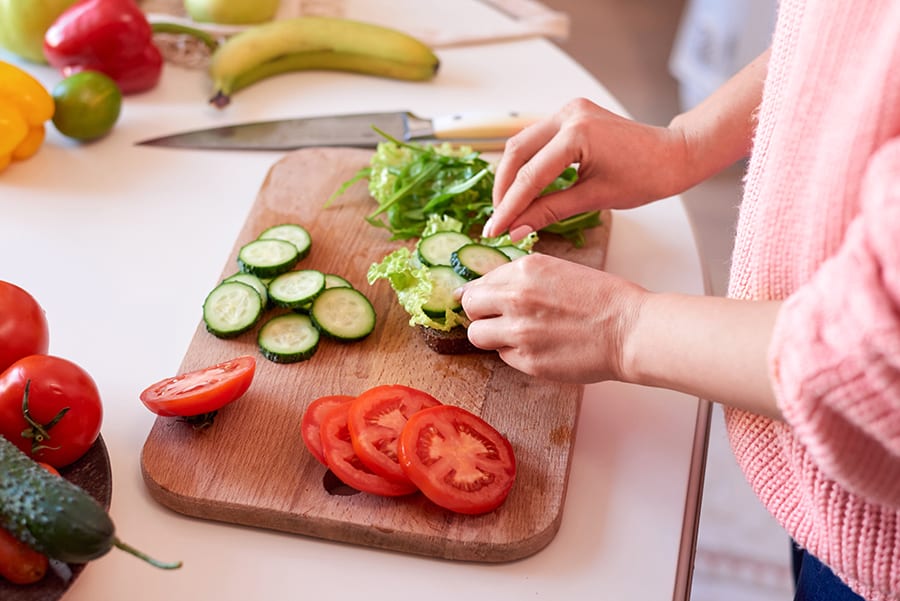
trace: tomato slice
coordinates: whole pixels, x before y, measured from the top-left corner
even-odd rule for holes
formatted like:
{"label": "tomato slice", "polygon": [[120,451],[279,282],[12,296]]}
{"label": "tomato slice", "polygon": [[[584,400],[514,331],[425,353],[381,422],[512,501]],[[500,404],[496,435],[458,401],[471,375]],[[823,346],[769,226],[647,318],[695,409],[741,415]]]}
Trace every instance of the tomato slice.
{"label": "tomato slice", "polygon": [[516,472],[514,452],[508,440],[481,418],[459,407],[444,405],[423,410],[410,417],[399,438],[398,451],[400,464],[412,482],[435,504],[458,513],[479,514],[494,510],[506,499],[514,483]]}
{"label": "tomato slice", "polygon": [[426,392],[402,385],[381,385],[370,389],[358,396],[350,405],[348,416],[348,425],[353,447],[360,460],[372,471],[388,479],[398,482],[410,482],[398,463],[397,450],[397,439],[410,416],[422,409],[442,405],[439,401]]}
{"label": "tomato slice", "polygon": [[327,466],[342,482],[360,491],[385,496],[400,496],[416,492],[416,487],[407,481],[406,483],[392,481],[372,472],[359,458],[355,453],[348,428],[348,414],[351,403],[338,404],[325,413],[320,424],[320,433],[323,451]]}
{"label": "tomato slice", "polygon": [[355,397],[348,395],[329,395],[318,398],[310,403],[302,416],[300,430],[302,439],[310,452],[323,465],[327,466],[321,441],[320,428],[322,420],[329,410],[339,405],[351,402]]}
{"label": "tomato slice", "polygon": [[236,358],[208,367],[164,379],[146,388],[140,395],[140,399],[149,410],[161,416],[172,417],[191,417],[204,415],[214,412],[242,396],[248,389],[255,373],[256,361],[253,356],[241,356]]}

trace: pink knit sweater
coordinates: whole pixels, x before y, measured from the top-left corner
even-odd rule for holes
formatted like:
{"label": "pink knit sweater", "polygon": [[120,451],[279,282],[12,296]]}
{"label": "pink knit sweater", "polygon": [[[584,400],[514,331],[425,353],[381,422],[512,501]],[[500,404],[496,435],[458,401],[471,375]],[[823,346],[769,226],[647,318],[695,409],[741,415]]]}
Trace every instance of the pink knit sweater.
{"label": "pink knit sweater", "polygon": [[786,424],[734,410],[725,411],[734,452],[755,492],[793,538],[828,565],[856,591],[871,601],[900,600],[900,0],[782,0],[738,225],[729,296],[738,298],[786,299],[777,321],[769,354],[770,373]]}

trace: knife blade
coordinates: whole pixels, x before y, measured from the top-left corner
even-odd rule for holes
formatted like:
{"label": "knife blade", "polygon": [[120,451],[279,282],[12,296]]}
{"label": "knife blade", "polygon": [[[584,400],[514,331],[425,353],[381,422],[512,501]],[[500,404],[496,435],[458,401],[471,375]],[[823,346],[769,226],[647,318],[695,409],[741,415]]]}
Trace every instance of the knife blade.
{"label": "knife blade", "polygon": [[539,118],[532,115],[524,115],[514,111],[502,112],[462,112],[430,118],[422,118],[408,111],[359,113],[240,123],[212,128],[193,130],[140,141],[137,145],[187,149],[254,150],[282,151],[315,146],[342,146],[372,148],[385,139],[373,128],[379,129],[401,141],[412,142],[450,142],[469,145],[479,150],[500,150],[508,138]]}

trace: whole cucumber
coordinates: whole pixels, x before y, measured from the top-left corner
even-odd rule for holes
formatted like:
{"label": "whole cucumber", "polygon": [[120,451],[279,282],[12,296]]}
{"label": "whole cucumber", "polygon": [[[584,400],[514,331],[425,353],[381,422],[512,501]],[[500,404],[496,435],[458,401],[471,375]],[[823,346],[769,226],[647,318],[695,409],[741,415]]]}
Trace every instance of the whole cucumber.
{"label": "whole cucumber", "polygon": [[118,547],[158,567],[168,569],[180,567],[180,562],[172,563],[159,562],[121,542],[116,536],[113,522],[103,507],[91,496],[78,486],[44,469],[5,438],[0,435],[0,525],[34,549],[54,559],[68,563],[85,563],[104,555],[114,547]]}

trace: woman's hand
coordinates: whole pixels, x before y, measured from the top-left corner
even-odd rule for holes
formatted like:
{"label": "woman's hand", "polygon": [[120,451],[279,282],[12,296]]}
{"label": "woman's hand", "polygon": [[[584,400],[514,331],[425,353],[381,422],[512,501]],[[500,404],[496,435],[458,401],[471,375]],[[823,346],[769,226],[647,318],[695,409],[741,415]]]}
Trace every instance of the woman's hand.
{"label": "woman's hand", "polygon": [[582,383],[622,378],[622,345],[647,292],[637,285],[595,269],[542,254],[532,254],[508,263],[465,285],[462,294],[462,305],[468,317],[473,320],[468,329],[469,340],[479,348],[498,351],[502,359],[511,366],[528,374],[550,379]]}
{"label": "woman's hand", "polygon": [[526,374],[558,381],[585,383],[613,380],[671,389],[781,419],[769,378],[767,348],[781,303],[777,301],[742,301],[724,298],[650,292],[634,283],[599,270],[536,252],[507,263],[466,284],[461,291],[462,307],[472,321],[468,327],[468,339],[479,348],[497,351],[504,362]]}
{"label": "woman's hand", "polygon": [[[485,236],[497,236],[507,231],[517,240],[554,222],[587,210],[631,208],[680,193],[748,155],[755,127],[755,111],[760,103],[769,55],[767,50],[697,106],[675,117],[667,127],[646,125],[614,114],[585,99],[574,100],[553,116],[529,126],[508,141],[496,171],[493,199],[494,212],[484,229]],[[569,189],[539,198],[540,192],[573,163],[578,165],[579,180]]]}
{"label": "woman's hand", "polygon": [[[680,192],[692,183],[687,180],[685,139],[679,130],[642,124],[614,114],[585,99],[569,102],[558,114],[528,127],[508,141],[496,171],[494,191],[494,213],[485,228],[485,236],[495,236],[509,230],[515,240],[569,216],[588,210],[611,208],[630,208]],[[572,164],[578,165],[578,181],[569,189],[538,198],[542,190]]]}

